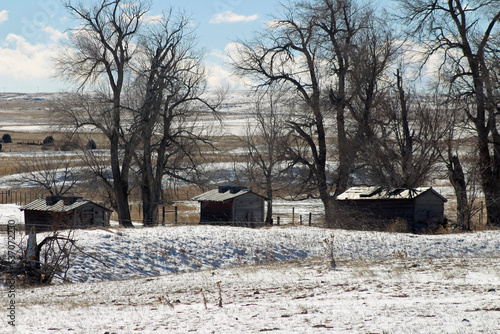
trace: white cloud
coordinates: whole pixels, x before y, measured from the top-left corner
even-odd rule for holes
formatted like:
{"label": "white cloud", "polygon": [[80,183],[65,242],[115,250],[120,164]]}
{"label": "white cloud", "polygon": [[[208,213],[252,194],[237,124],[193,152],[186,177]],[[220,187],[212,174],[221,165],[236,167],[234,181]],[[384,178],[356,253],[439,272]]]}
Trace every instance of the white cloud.
{"label": "white cloud", "polygon": [[3,10],[1,11],[0,12],[0,24],[7,21],[8,19],[8,12],[7,10]]}
{"label": "white cloud", "polygon": [[240,44],[235,42],[232,42],[227,44],[223,51],[221,50],[214,50],[209,54],[216,59],[214,62],[207,62],[206,66],[209,72],[207,82],[210,89],[214,89],[220,87],[228,87],[232,89],[244,89],[254,85],[255,83],[248,78],[235,75],[228,69],[230,60],[238,57],[238,48],[244,47]]}
{"label": "white cloud", "polygon": [[3,59],[0,63],[0,76],[8,81],[11,78],[16,80],[20,80],[28,82],[35,79],[43,79],[50,78],[54,73],[52,60],[57,54],[57,49],[54,45],[34,44],[29,43],[21,36],[13,34],[9,34],[5,39],[6,47],[0,47],[0,59]]}
{"label": "white cloud", "polygon": [[62,32],[50,26],[47,26],[41,29],[47,33],[52,41],[56,43],[60,40],[63,39],[67,39],[68,37],[66,32]]}
{"label": "white cloud", "polygon": [[225,11],[225,12],[214,14],[210,20],[209,23],[215,24],[224,23],[246,22],[249,22],[257,20],[259,16],[256,14],[249,16],[240,15],[235,13],[231,11]]}
{"label": "white cloud", "polygon": [[156,23],[161,22],[164,16],[162,15],[145,15],[143,18],[144,21],[148,23]]}
{"label": "white cloud", "polygon": [[209,74],[207,79],[208,89],[216,89],[221,87],[225,87],[231,89],[244,89],[249,87],[253,85],[253,83],[245,78],[242,78],[233,74],[227,69],[223,65],[219,64],[208,63],[206,66]]}

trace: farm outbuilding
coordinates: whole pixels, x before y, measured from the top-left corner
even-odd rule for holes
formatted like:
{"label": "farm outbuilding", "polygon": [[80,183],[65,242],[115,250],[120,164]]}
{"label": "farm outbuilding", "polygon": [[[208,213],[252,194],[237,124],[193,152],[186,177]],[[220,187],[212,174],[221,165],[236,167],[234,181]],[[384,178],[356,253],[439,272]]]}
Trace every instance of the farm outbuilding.
{"label": "farm outbuilding", "polygon": [[425,187],[409,189],[403,188],[394,188],[390,189],[378,186],[370,187],[352,187],[337,197],[338,201],[352,208],[379,218],[386,219],[402,218],[409,221],[426,223],[431,222],[439,222],[443,220],[444,216],[444,204],[448,200],[431,187]]}
{"label": "farm outbuilding", "polygon": [[249,188],[238,186],[219,186],[218,188],[204,193],[191,199],[200,202],[200,223],[205,224],[225,224],[232,225],[255,226],[263,224],[264,220],[264,210],[266,198],[253,192]]}
{"label": "farm outbuilding", "polygon": [[71,197],[49,196],[44,199],[38,199],[20,208],[24,212],[25,224],[25,230],[27,234],[34,226],[36,232],[41,232],[69,228],[84,228],[98,226],[109,226],[109,219],[112,211],[104,207],[89,200],[82,199],[81,197]]}

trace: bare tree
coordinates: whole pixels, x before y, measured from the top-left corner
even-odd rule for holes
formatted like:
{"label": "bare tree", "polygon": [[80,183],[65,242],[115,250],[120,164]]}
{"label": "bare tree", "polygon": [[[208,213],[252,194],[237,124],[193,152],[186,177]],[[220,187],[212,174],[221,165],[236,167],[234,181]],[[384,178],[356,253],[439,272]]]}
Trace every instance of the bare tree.
{"label": "bare tree", "polygon": [[[371,19],[373,12],[367,7],[358,7],[353,1],[341,0],[318,0],[316,1],[302,1],[287,7],[283,18],[275,20],[270,28],[252,43],[242,43],[237,56],[233,59],[236,72],[257,79],[257,89],[271,89],[276,87],[294,93],[302,100],[304,107],[287,121],[287,126],[292,129],[295,136],[292,143],[290,160],[306,168],[308,172],[305,176],[310,181],[324,205],[327,226],[333,226],[335,214],[331,195],[334,190],[336,194],[342,193],[348,186],[355,155],[351,146],[345,117],[358,87],[350,84],[350,76],[354,69],[353,59],[357,58],[360,45],[367,40],[362,37],[362,32],[373,27]],[[336,137],[337,148],[336,157],[338,164],[335,174],[330,172],[331,164],[327,161],[333,157],[328,151],[327,137],[330,133]],[[335,122],[335,129],[329,128],[328,120],[333,118]]]}
{"label": "bare tree", "polygon": [[440,107],[441,103],[439,96],[433,95],[418,95],[409,93],[404,86],[403,78],[399,69],[396,74],[396,89],[385,97],[386,101],[385,105],[378,106],[379,112],[372,125],[374,135],[364,148],[362,161],[365,166],[365,174],[371,182],[388,187],[414,188],[424,185],[435,170],[440,159],[439,146],[448,129],[448,121]]}
{"label": "bare tree", "polygon": [[48,153],[41,155],[37,154],[18,162],[18,168],[20,172],[20,182],[27,183],[41,189],[49,192],[53,196],[62,196],[72,191],[77,184],[82,180],[82,168],[79,163],[74,161],[73,157],[65,155],[56,155]]}
{"label": "bare tree", "polygon": [[447,117],[447,134],[444,139],[442,145],[439,146],[441,159],[446,166],[448,178],[455,191],[456,199],[456,226],[461,229],[470,231],[473,227],[473,218],[478,213],[477,204],[478,193],[477,184],[479,178],[475,161],[475,145],[472,145],[471,130],[466,121],[464,109],[470,106],[459,99],[455,102],[452,98],[444,100],[447,106],[445,110]]}
{"label": "bare tree", "polygon": [[278,92],[269,91],[257,100],[255,112],[252,115],[252,119],[247,123],[245,136],[238,138],[244,144],[248,154],[247,164],[245,170],[246,174],[255,186],[265,191],[267,199],[267,209],[265,221],[268,225],[272,223],[273,205],[274,190],[283,188],[288,185],[281,183],[280,175],[287,168],[284,164],[285,157],[285,153],[287,149],[287,132],[284,126],[286,119],[285,110],[288,110],[287,105],[284,101],[287,95],[283,95]]}
{"label": "bare tree", "polygon": [[102,87],[101,102],[101,108],[97,111],[89,108],[85,119],[74,119],[77,126],[92,125],[101,131],[109,139],[110,160],[112,176],[112,182],[119,222],[122,226],[133,227],[131,219],[128,201],[129,189],[129,176],[133,153],[136,143],[136,136],[128,131],[126,122],[123,118],[123,113],[127,111],[123,97],[123,93],[130,75],[130,62],[136,50],[135,40],[140,28],[142,19],[148,10],[149,6],[145,1],[133,2],[125,0],[103,0],[94,5],[82,2],[75,4],[71,1],[66,2],[66,8],[81,22],[81,26],[72,33],[70,48],[66,54],[61,55],[58,61],[58,66],[61,76],[78,83],[81,89],[88,87],[94,88]]}
{"label": "bare tree", "polygon": [[400,0],[405,15],[403,23],[408,27],[409,38],[415,40],[427,47],[427,59],[434,55],[443,55],[443,64],[441,68],[446,70],[443,74],[449,84],[453,93],[463,98],[469,98],[474,108],[467,113],[468,118],[473,125],[476,132],[479,171],[482,189],[485,197],[489,226],[500,226],[500,135],[498,130],[497,119],[499,107],[499,101],[494,73],[495,61],[498,57],[498,23],[500,19],[500,5],[499,1],[481,0],[465,2],[461,0],[450,0],[445,2],[434,0],[422,0],[416,1]]}
{"label": "bare tree", "polygon": [[195,182],[196,171],[203,154],[203,150],[211,147],[208,137],[209,128],[197,126],[197,119],[201,114],[215,111],[217,102],[212,105],[202,98],[206,90],[205,71],[201,64],[201,56],[194,51],[194,38],[188,28],[189,20],[182,16],[176,19],[171,11],[160,20],[157,20],[154,25],[150,25],[141,39],[141,46],[144,60],[138,64],[134,95],[129,98],[137,104],[135,118],[133,123],[139,138],[139,149],[133,154],[138,165],[143,207],[143,222],[145,226],[155,225],[159,205],[163,202],[163,180],[164,176],[192,183]]}

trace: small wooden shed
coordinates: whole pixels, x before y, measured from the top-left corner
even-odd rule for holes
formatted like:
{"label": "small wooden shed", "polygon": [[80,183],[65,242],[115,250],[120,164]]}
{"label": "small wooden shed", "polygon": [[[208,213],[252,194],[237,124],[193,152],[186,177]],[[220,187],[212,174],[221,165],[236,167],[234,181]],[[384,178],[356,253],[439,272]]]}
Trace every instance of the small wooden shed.
{"label": "small wooden shed", "polygon": [[98,226],[109,226],[109,219],[112,211],[94,202],[77,197],[48,196],[44,199],[38,199],[20,208],[24,212],[25,222],[25,230],[27,234],[34,226],[36,233],[41,232],[69,228],[84,228]]}
{"label": "small wooden shed", "polygon": [[378,186],[370,187],[352,187],[337,197],[338,201],[350,207],[377,217],[385,219],[401,218],[415,222],[419,222],[442,221],[444,217],[444,204],[448,200],[431,187],[424,187],[411,189],[399,188],[394,188],[390,189]]}
{"label": "small wooden shed", "polygon": [[264,220],[264,210],[266,198],[253,192],[249,188],[238,186],[219,186],[218,188],[204,193],[191,199],[200,202],[200,224],[226,224],[231,225],[254,226],[263,224]]}

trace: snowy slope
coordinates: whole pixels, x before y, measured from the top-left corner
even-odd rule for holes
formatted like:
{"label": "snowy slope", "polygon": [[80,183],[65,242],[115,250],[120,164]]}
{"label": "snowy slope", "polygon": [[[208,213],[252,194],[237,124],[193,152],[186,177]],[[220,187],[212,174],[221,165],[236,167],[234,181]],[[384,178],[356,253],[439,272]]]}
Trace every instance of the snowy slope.
{"label": "snowy slope", "polygon": [[[261,332],[286,333],[480,333],[496,333],[500,331],[500,231],[433,236],[336,230],[313,227],[278,227],[255,229],[213,226],[177,226],[149,228],[94,230],[78,230],[73,236],[84,253],[77,253],[67,276],[74,284],[60,284],[38,288],[18,288],[16,293],[18,333],[257,333]],[[337,269],[331,270],[325,250],[325,239],[333,242]],[[15,207],[1,205],[0,222],[15,215]],[[0,334],[11,330],[3,316],[0,325]],[[1,234],[0,245],[6,245],[6,234]],[[6,247],[1,247],[0,256],[5,256]],[[2,292],[2,304],[8,302]]]}

